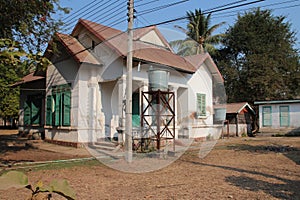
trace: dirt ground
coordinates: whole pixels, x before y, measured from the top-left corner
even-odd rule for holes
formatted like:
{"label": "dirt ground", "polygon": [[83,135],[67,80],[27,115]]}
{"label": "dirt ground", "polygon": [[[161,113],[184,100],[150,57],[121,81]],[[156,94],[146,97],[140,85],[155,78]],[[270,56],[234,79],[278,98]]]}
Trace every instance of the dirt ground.
{"label": "dirt ground", "polygon": [[[212,151],[205,158],[199,159],[197,150],[193,149],[188,150],[183,156],[167,167],[157,171],[139,174],[125,173],[111,169],[100,163],[91,165],[76,165],[64,168],[29,169],[25,170],[31,184],[41,180],[46,183],[54,179],[67,179],[77,194],[77,199],[291,199],[295,200],[300,199],[300,137],[272,137],[258,136],[254,138],[231,138],[220,139]],[[0,158],[1,170],[16,166],[16,163],[25,162],[77,158],[91,156],[83,149],[76,149],[69,147],[62,147],[41,142],[22,144],[13,143],[16,136],[2,131],[0,135]],[[0,191],[0,199],[25,199],[30,193],[25,189],[10,189],[6,191]],[[62,199],[55,195],[53,199]]]}

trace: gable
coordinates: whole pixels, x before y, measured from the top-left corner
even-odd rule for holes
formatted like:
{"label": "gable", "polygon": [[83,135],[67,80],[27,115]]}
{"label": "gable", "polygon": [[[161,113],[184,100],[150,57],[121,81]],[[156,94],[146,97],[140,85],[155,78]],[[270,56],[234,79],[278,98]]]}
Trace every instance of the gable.
{"label": "gable", "polygon": [[153,45],[161,46],[166,48],[167,47],[156,33],[154,30],[152,30],[140,38],[141,41],[148,43],[155,44]]}

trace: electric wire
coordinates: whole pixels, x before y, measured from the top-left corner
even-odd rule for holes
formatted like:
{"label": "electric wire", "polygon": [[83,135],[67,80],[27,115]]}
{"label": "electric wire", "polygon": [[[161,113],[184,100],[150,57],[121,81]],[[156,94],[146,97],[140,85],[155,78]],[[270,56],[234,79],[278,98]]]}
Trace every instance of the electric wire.
{"label": "electric wire", "polygon": [[[244,6],[253,4],[265,1],[266,0],[257,0],[255,1],[254,1],[246,3],[241,4],[228,7],[212,10],[208,12],[204,12],[201,14],[207,14],[211,13],[220,12],[222,11]],[[184,20],[189,18],[186,16],[182,17],[177,18],[164,21],[148,25],[149,26],[139,27],[137,28],[144,28],[148,27],[161,25],[166,24],[172,23],[174,22]]]}
{"label": "electric wire", "polygon": [[140,11],[140,13],[139,11],[140,15],[143,15],[154,12],[154,11],[158,11],[163,9],[168,8],[172,6],[178,5],[186,2],[190,0],[183,0],[178,2],[177,2],[164,5],[148,9]]}
{"label": "electric wire", "polygon": [[[238,13],[239,12],[249,10],[258,8],[262,8],[274,6],[279,5],[291,3],[300,1],[300,0],[292,0],[283,2],[278,3],[274,3],[270,4],[257,7],[253,7],[245,9],[235,10],[234,12]],[[219,15],[230,13],[232,14],[232,11],[228,12],[224,12],[215,14],[214,16]],[[277,9],[276,7],[275,9]]]}
{"label": "electric wire", "polygon": [[[93,16],[94,14],[95,16],[95,12],[101,8],[102,8],[102,12],[104,10],[108,10],[105,12],[110,12],[114,10],[116,8],[114,7],[119,7],[119,6],[124,4],[121,4],[127,2],[123,0],[124,1],[115,6],[114,5],[120,1],[123,1],[121,0],[117,0],[112,2],[110,1],[105,2],[107,3],[102,4],[99,6],[98,6],[87,13],[84,17],[87,19]],[[73,23],[77,21],[77,18],[73,19],[71,19],[73,20],[65,23],[69,23],[64,27],[70,27]],[[108,5],[106,4],[111,3]],[[101,7],[106,6],[103,8]],[[113,7],[113,8],[110,7],[114,6]]]}
{"label": "electric wire", "polygon": [[[237,5],[228,7],[227,8],[226,5],[220,7],[213,8],[209,10],[210,12],[207,11],[204,13],[203,14],[213,13],[222,12],[222,11],[236,8],[241,7],[248,5],[250,5],[264,1],[266,0],[257,0],[255,1],[254,1]],[[177,18],[161,22],[154,24],[149,25],[141,27],[134,28],[134,30],[148,27],[152,26],[156,26],[164,24],[166,24],[174,22],[181,21],[185,19],[187,19],[187,17],[181,17]],[[120,32],[120,33],[106,40],[99,43],[99,44],[107,42],[112,39],[124,34],[124,32]],[[75,56],[75,55],[80,53],[84,51],[88,50],[92,47],[88,48],[86,48],[79,52],[78,52],[74,55],[70,56],[71,57]],[[123,19],[124,20],[117,21],[116,20],[114,24],[117,24],[125,20]],[[103,31],[111,27],[106,27],[99,31]],[[137,15],[141,17],[143,15],[141,14]],[[65,57],[64,59],[59,61],[60,62],[66,59]],[[293,0],[296,1],[300,1],[298,0]],[[222,7],[226,7],[226,8],[222,8]],[[139,1],[140,2],[143,0]],[[290,0],[289,2],[291,2]]]}
{"label": "electric wire", "polygon": [[73,18],[75,18],[87,11],[89,8],[90,10],[90,7],[94,6],[93,4],[99,0],[94,0],[94,1],[83,6],[73,13],[72,13],[66,17],[61,20],[65,21],[72,17]]}
{"label": "electric wire", "polygon": [[135,8],[140,7],[146,5],[151,4],[155,2],[159,1],[161,0],[152,0],[152,1],[141,4],[139,4],[135,5]]}
{"label": "electric wire", "polygon": [[[246,5],[248,5],[259,2],[263,1],[265,0],[259,0],[257,1],[252,2],[245,4],[241,4],[237,6],[233,6],[225,8],[214,10],[211,12],[219,12],[220,10],[231,9],[231,7],[240,7]],[[112,39],[124,33],[125,32],[120,32],[120,34],[118,34],[106,40],[101,42],[98,44],[97,45],[101,44],[102,43],[107,42]],[[158,23],[153,25],[143,26],[145,27],[134,28],[134,30],[142,28],[151,27],[149,26],[154,26],[162,24],[164,24],[167,22],[160,22],[162,23]],[[84,51],[91,49],[91,47],[87,48],[86,48],[81,51],[80,51],[75,54],[70,56],[71,57],[72,57]],[[106,28],[101,28],[101,30],[97,30],[97,32],[99,31],[103,31],[111,27],[104,27]],[[178,18],[174,19],[173,18],[172,22],[174,21],[178,21]],[[119,21],[114,24],[119,23],[120,23],[120,21]],[[62,61],[65,59],[66,59],[65,57]],[[180,20],[182,20],[181,17]],[[185,16],[184,18],[186,18]],[[61,62],[60,60],[59,62]]]}
{"label": "electric wire", "polygon": [[213,8],[204,10],[205,12],[209,12],[209,11],[221,8],[232,5],[246,1],[248,0],[241,0],[239,1],[238,1],[230,3],[223,5]]}

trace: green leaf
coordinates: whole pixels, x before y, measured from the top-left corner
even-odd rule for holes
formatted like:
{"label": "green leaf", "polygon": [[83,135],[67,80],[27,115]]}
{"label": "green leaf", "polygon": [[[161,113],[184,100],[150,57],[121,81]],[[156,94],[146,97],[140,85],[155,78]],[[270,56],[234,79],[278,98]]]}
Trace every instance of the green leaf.
{"label": "green leaf", "polygon": [[69,185],[68,181],[64,180],[53,180],[49,185],[51,189],[48,191],[53,192],[59,194],[69,199],[76,199],[76,194],[72,187]]}
{"label": "green leaf", "polygon": [[23,188],[28,185],[28,178],[24,173],[17,171],[10,171],[7,173],[3,174],[0,178],[0,190],[6,190],[10,188]]}

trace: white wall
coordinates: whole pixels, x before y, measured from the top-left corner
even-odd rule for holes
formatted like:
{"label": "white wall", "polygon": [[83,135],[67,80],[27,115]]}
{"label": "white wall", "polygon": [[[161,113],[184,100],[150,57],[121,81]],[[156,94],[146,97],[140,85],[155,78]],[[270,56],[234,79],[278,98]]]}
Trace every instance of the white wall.
{"label": "white wall", "polygon": [[197,111],[197,106],[196,93],[199,93],[206,94],[206,117],[199,119],[197,119],[193,122],[198,125],[212,125],[213,123],[213,105],[212,82],[212,78],[211,74],[205,65],[203,65],[197,70],[196,74],[195,72],[189,81],[188,80],[189,92],[189,113],[192,113]]}
{"label": "white wall", "polygon": [[271,104],[259,105],[259,118],[260,126],[261,128],[265,128],[267,127],[263,127],[263,113],[262,115],[263,107],[266,106],[271,106],[272,112],[272,124],[271,128],[280,129],[278,128],[283,128],[285,127],[280,127],[280,112],[279,110],[280,106],[289,106],[289,124],[290,124],[289,128],[296,128],[300,127],[300,103],[294,103],[289,104]]}

